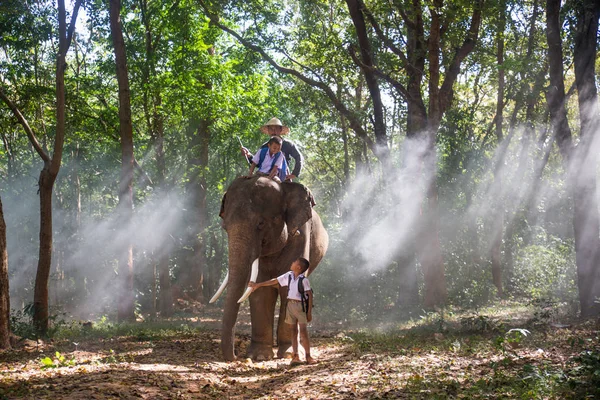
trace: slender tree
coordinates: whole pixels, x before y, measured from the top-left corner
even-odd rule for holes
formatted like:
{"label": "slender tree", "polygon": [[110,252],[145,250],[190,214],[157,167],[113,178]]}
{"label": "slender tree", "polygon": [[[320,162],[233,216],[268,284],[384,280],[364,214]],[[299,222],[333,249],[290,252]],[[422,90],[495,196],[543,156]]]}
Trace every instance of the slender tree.
{"label": "slender tree", "polygon": [[[126,55],[120,17],[121,5],[120,0],[110,0],[110,26],[115,55],[116,73],[119,89],[119,118],[121,150],[121,174],[120,178],[118,214],[119,228],[127,230],[130,226],[133,212],[133,175],[134,167],[133,130],[128,72]],[[119,260],[120,288],[119,292],[118,315],[119,320],[131,320],[135,319],[134,310],[134,299],[133,276],[134,269],[133,256],[133,245],[130,237],[126,237],[120,251]]]}
{"label": "slender tree", "polygon": [[8,264],[8,256],[6,238],[6,225],[4,219],[2,203],[0,198],[0,349],[5,349],[10,347],[10,304],[9,287]]}
{"label": "slender tree", "polygon": [[[495,122],[495,130],[497,142],[501,143],[503,139],[503,126],[505,74],[504,68],[504,54],[506,18],[506,0],[500,0],[498,3],[498,23],[496,37],[497,44],[496,55],[496,59],[498,67],[498,85]],[[501,252],[504,222],[504,212],[503,207],[497,206],[493,217],[492,228],[492,238],[490,250],[491,266],[493,282],[497,289],[499,297],[503,295],[502,274]],[[494,169],[494,183],[498,192],[502,192],[502,177],[498,169]],[[497,196],[496,201],[501,202],[501,198]]]}
{"label": "slender tree", "polygon": [[56,88],[56,132],[54,140],[54,151],[51,157],[47,153],[37,139],[29,124],[15,104],[0,89],[0,97],[11,109],[25,130],[33,146],[45,164],[38,179],[40,199],[40,219],[39,256],[34,293],[34,313],[33,318],[36,328],[40,334],[46,334],[48,327],[49,308],[48,303],[48,282],[52,261],[53,231],[52,222],[52,201],[54,185],[61,166],[66,124],[65,85],[66,55],[71,43],[75,27],[75,23],[82,0],[77,0],[72,11],[70,24],[67,30],[65,0],[58,0],[58,46],[56,58],[56,72],[55,76]]}
{"label": "slender tree", "polygon": [[[167,198],[168,189],[166,179],[167,172],[165,156],[165,128],[164,113],[162,109],[163,99],[160,86],[153,81],[157,76],[157,64],[159,56],[157,49],[162,43],[164,24],[155,25],[152,11],[147,0],[139,0],[142,22],[145,32],[145,57],[143,69],[143,82],[144,86],[143,97],[143,108],[155,153],[157,177],[156,183],[160,192]],[[173,304],[169,266],[170,252],[160,250],[158,254],[158,278],[160,286],[159,298],[160,315],[167,318],[173,314]],[[177,7],[180,2],[176,1],[171,7]]]}

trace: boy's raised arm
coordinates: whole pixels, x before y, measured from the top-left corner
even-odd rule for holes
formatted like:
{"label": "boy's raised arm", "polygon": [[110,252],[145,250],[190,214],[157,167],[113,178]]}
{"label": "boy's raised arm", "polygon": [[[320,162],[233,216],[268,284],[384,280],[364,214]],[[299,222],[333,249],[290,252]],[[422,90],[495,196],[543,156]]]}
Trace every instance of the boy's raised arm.
{"label": "boy's raised arm", "polygon": [[266,281],[258,283],[250,282],[248,283],[248,287],[250,287],[253,291],[258,288],[268,286],[275,286],[279,284],[277,278],[273,278],[273,279]]}

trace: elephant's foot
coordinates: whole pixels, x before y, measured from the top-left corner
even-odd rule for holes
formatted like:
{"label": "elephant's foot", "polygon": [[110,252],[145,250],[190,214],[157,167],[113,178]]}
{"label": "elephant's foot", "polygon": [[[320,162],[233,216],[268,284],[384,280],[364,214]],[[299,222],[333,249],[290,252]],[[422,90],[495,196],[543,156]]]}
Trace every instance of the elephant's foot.
{"label": "elephant's foot", "polygon": [[258,361],[264,361],[269,360],[273,358],[273,354],[272,345],[254,342],[252,342],[248,348],[247,353],[247,357],[253,360]]}
{"label": "elephant's foot", "polygon": [[222,352],[224,360],[229,362],[238,360],[237,359],[233,346],[222,345]]}
{"label": "elephant's foot", "polygon": [[278,348],[277,357],[280,358],[292,358],[292,347],[291,343],[281,343],[283,344],[279,344]]}

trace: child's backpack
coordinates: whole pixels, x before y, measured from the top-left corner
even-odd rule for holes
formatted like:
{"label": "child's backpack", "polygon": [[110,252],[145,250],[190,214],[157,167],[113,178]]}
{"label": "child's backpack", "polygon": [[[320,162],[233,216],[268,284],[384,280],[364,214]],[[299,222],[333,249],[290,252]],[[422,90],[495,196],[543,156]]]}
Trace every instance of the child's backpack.
{"label": "child's backpack", "polygon": [[[304,288],[303,281],[305,277],[302,275],[299,276],[298,286],[298,290],[300,294],[302,307],[303,312],[307,313],[309,304],[308,303],[308,294],[305,293]],[[292,274],[288,274],[288,296],[292,277]]]}
{"label": "child's backpack", "polygon": [[[287,163],[285,157],[283,157],[282,167],[279,171],[278,177],[280,178],[281,182],[285,181],[287,174]],[[260,149],[259,160],[259,164],[258,162],[257,167],[260,171],[260,169],[264,160],[269,149],[268,146]],[[283,155],[281,151],[276,154],[274,158],[271,166],[269,170],[271,170],[278,160],[279,157]]]}

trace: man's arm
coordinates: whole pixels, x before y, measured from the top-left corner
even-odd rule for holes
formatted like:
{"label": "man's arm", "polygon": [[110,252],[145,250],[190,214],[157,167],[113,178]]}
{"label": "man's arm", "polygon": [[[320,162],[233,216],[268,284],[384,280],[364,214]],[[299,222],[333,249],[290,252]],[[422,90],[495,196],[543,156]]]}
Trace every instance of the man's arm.
{"label": "man's arm", "polygon": [[293,170],[291,174],[295,177],[299,177],[302,169],[303,163],[303,156],[299,151],[294,143],[288,140],[284,140],[282,148],[283,152],[290,155],[295,161]]}
{"label": "man's arm", "polygon": [[247,158],[249,164],[250,162],[251,164],[253,157],[253,155],[246,147],[240,146],[242,154]]}
{"label": "man's arm", "polygon": [[245,176],[249,178],[253,176],[253,172],[255,168],[258,165],[253,162],[252,161],[250,168],[250,169],[247,176]]}

